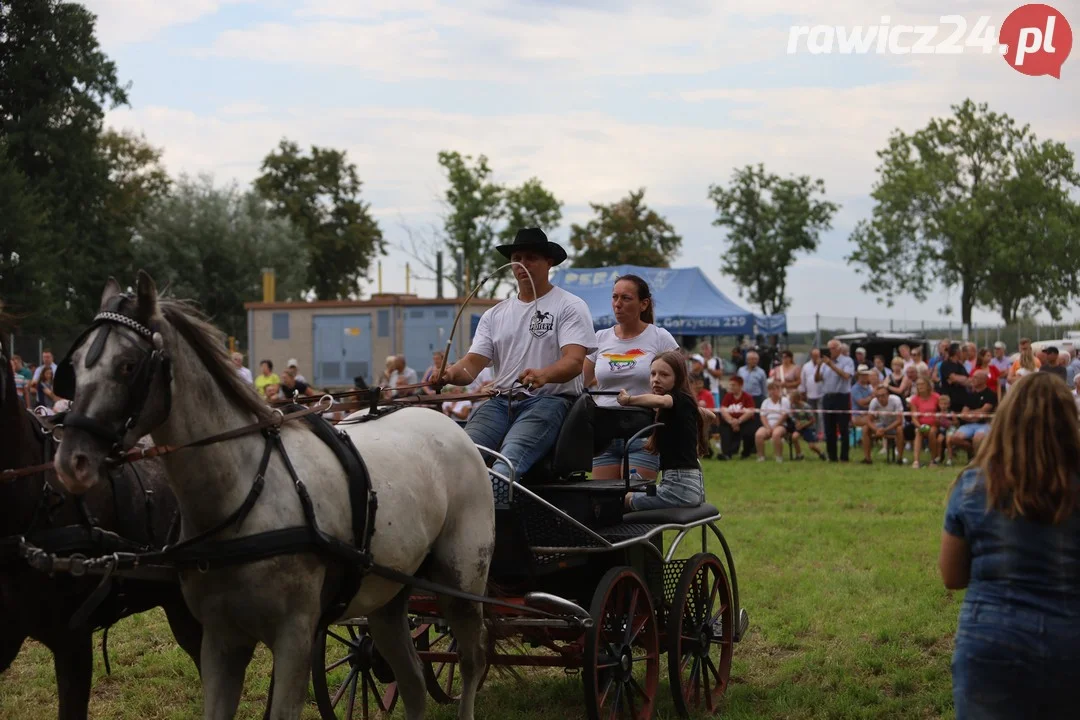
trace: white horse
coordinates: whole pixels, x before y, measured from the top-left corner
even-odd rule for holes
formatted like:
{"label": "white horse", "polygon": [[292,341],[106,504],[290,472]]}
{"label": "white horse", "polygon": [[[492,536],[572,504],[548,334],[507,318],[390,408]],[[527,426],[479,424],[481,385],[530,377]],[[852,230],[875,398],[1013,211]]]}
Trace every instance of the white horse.
{"label": "white horse", "polygon": [[[179,445],[268,418],[271,411],[237,375],[225,352],[221,334],[182,303],[159,298],[152,279],[140,270],[135,298],[123,296],[111,278],[102,296],[102,309],[116,311],[71,353],[77,385],[72,406],[82,420],[66,426],[55,466],[69,491],[83,493],[102,479],[112,428],[125,449],[149,432],[157,445]],[[370,552],[375,563],[410,575],[423,568],[423,577],[469,593],[484,594],[494,539],[493,495],[484,460],[466,434],[447,416],[425,409],[405,408],[379,419],[345,429],[366,462],[378,503]],[[268,718],[283,720],[299,718],[306,699],[313,640],[328,602],[323,581],[339,575],[341,562],[313,550],[203,572],[183,571],[181,584],[188,606],[205,627],[201,655],[205,719],[222,720],[236,713],[245,673],[257,642],[264,642],[273,652],[274,669]],[[259,432],[164,456],[170,484],[179,499],[184,539],[211,529],[228,517],[248,496],[267,442]],[[423,718],[426,693],[420,662],[410,637],[406,613],[408,588],[369,574],[341,617],[368,616],[374,642],[393,670],[408,720]],[[354,534],[347,478],[331,450],[301,421],[283,425],[280,438],[298,475],[309,490],[320,530],[352,545]],[[247,517],[216,535],[221,540],[306,524],[299,496],[278,452],[273,454],[265,476],[265,487]],[[477,603],[440,597],[441,605],[461,649],[462,693],[457,717],[472,720],[476,690],[486,662],[482,607]],[[172,371],[145,372],[155,349],[167,353]],[[124,425],[135,414],[134,426]]]}

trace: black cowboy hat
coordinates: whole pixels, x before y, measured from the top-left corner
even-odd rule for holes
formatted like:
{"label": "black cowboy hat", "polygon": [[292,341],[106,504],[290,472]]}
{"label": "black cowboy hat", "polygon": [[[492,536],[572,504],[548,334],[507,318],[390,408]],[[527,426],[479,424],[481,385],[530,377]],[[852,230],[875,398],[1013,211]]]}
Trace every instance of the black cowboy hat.
{"label": "black cowboy hat", "polygon": [[512,244],[496,246],[496,250],[509,260],[515,250],[527,250],[537,252],[551,259],[554,265],[558,265],[567,259],[567,253],[559,244],[549,241],[545,233],[539,228],[525,228],[518,231]]}

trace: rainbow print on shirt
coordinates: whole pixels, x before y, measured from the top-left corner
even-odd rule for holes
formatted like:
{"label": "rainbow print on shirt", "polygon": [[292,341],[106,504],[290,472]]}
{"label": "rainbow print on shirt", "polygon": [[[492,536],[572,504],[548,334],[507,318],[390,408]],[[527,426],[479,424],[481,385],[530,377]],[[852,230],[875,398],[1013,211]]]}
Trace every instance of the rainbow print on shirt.
{"label": "rainbow print on shirt", "polygon": [[638,359],[648,354],[640,349],[633,349],[624,353],[604,353],[600,355],[609,362],[609,370],[614,371],[628,370],[635,367]]}

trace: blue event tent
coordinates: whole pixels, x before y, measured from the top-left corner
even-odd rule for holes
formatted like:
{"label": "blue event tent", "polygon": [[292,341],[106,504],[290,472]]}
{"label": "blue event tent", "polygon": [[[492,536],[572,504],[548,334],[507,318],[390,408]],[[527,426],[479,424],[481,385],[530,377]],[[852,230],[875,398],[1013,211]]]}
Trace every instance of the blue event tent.
{"label": "blue event tent", "polygon": [[739,306],[718,290],[698,267],[680,268],[656,268],[622,265],[608,268],[560,268],[553,274],[552,283],[582,298],[589,306],[595,327],[599,329],[612,326],[615,322],[611,309],[611,291],[616,278],[625,274],[635,274],[644,278],[649,284],[654,298],[656,323],[675,335],[728,335],[753,334],[756,321],[755,314]]}
{"label": "blue event tent", "polygon": [[[611,309],[611,291],[616,277],[626,274],[637,274],[647,281],[654,296],[656,323],[675,335],[770,335],[786,333],[786,315],[759,316],[737,305],[712,284],[700,268],[657,268],[622,265],[608,268],[560,268],[553,274],[552,283],[582,298],[588,304],[596,329],[611,327],[615,322]],[[471,319],[471,337],[475,332],[481,315],[475,313]]]}

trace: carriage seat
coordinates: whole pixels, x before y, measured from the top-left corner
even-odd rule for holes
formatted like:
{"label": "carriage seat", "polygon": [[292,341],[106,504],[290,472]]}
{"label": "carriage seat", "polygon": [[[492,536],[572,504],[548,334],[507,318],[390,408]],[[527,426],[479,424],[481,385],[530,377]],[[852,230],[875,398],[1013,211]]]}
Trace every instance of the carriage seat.
{"label": "carriage seat", "polygon": [[610,410],[606,408],[598,408],[592,395],[583,392],[574,402],[565,417],[555,444],[543,459],[534,465],[525,475],[521,482],[528,485],[538,485],[580,481],[591,471],[593,458],[609,446],[613,439],[627,439],[653,421],[653,412],[645,410]]}
{"label": "carriage seat", "polygon": [[655,509],[629,512],[623,515],[623,523],[656,525],[663,524],[671,524],[684,525],[721,515],[716,507],[708,503],[704,503],[697,507]]}
{"label": "carriage seat", "polygon": [[521,479],[522,483],[528,485],[540,485],[585,479],[585,474],[591,471],[593,455],[593,423],[596,404],[591,395],[583,393],[576,399],[567,413],[560,428],[556,442],[546,455],[529,469]]}

